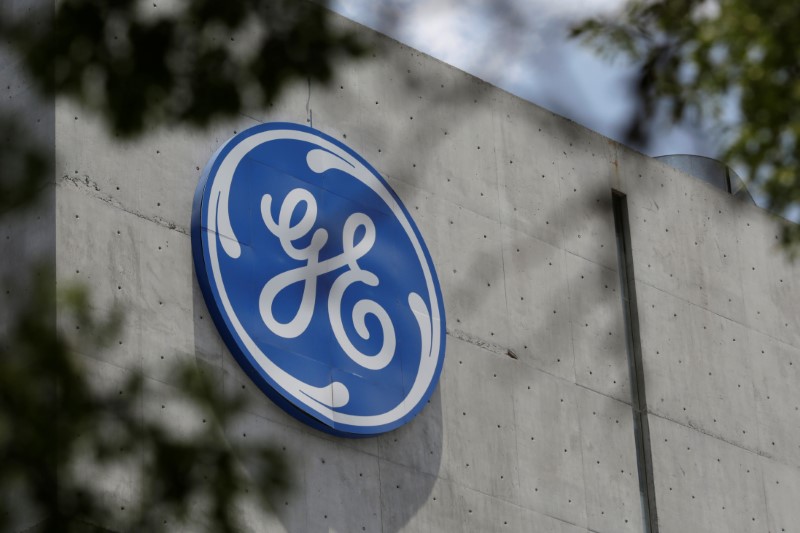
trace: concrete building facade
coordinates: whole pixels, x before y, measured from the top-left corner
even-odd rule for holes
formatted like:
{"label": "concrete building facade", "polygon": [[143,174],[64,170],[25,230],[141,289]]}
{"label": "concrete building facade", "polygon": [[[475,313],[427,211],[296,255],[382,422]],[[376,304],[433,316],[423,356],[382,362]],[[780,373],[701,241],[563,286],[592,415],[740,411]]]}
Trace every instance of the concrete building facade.
{"label": "concrete building facade", "polygon": [[[168,371],[173,360],[193,361],[222,387],[250,391],[247,412],[229,442],[262,437],[286,449],[298,486],[265,522],[260,509],[245,511],[252,531],[350,531],[687,532],[799,532],[800,520],[800,266],[785,259],[773,216],[728,194],[396,42],[361,28],[357,30],[377,45],[373,56],[341,66],[329,87],[303,83],[289,89],[270,108],[200,132],[181,128],[155,131],[132,143],[115,142],[96,118],[65,101],[53,104],[56,181],[51,200],[52,225],[24,242],[52,243],[57,283],[81,282],[90,287],[100,311],[121,302],[128,313],[124,333],[112,350],[79,356],[97,380],[112,383],[139,369],[147,378],[143,415],[178,420],[188,415],[170,401],[176,387]],[[406,426],[378,437],[352,441],[323,434],[289,417],[257,389],[232,358],[211,321],[193,271],[190,235],[192,201],[200,170],[223,142],[243,129],[269,120],[308,124],[349,144],[384,176],[408,208],[428,245],[441,282],[447,318],[447,352],[440,382],[427,407]],[[110,501],[135,501],[134,485],[121,476],[104,480]],[[125,530],[123,517],[109,529]]]}

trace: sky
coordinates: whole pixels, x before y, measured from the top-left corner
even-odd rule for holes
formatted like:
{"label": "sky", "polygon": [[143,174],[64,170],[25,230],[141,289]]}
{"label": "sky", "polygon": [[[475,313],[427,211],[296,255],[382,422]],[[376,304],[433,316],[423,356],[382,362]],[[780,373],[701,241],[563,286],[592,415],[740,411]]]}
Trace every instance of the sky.
{"label": "sky", "polygon": [[[578,42],[566,38],[569,26],[591,16],[612,15],[620,10],[624,0],[333,0],[330,6],[340,14],[387,34],[408,45],[613,139],[622,141],[623,126],[631,110],[630,82],[636,71],[621,60],[613,63],[598,56]],[[678,153],[714,156],[714,149],[707,140],[713,137],[688,126],[672,127],[665,123],[645,153],[653,156]]]}

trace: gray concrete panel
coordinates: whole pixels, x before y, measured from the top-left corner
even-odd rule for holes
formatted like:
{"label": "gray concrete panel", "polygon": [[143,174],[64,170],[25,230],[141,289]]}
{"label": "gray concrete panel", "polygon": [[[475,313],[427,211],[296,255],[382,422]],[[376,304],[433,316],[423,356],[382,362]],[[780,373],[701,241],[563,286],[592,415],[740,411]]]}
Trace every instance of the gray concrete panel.
{"label": "gray concrete panel", "polygon": [[[705,241],[692,230],[685,229],[678,212],[665,213],[666,208],[650,211],[635,205],[630,208],[632,242],[636,279],[699,305],[711,306],[705,291],[710,295],[713,289],[708,286],[710,278],[702,275],[700,264],[710,261],[719,265],[725,261],[725,268],[720,267],[716,275],[723,276],[738,269],[738,260],[733,253],[737,250],[735,243],[724,249],[715,241]],[[725,300],[716,307],[708,307],[714,312],[736,319],[741,315],[741,299],[736,285],[730,285],[715,300]],[[738,308],[733,302],[738,298]],[[720,279],[717,284],[726,282]]]}
{"label": "gray concrete panel", "polygon": [[637,283],[637,292],[642,343],[642,353],[648,408],[651,412],[755,451],[758,446],[757,420],[748,330],[736,323],[642,283]]}
{"label": "gray concrete panel", "polygon": [[520,360],[549,373],[574,381],[573,339],[569,331],[571,304],[568,300],[570,294],[567,278],[568,265],[563,250],[559,249],[511,228],[503,227],[503,264],[508,306],[507,317],[510,333],[508,346]]}
{"label": "gray concrete panel", "polygon": [[464,332],[493,344],[508,346],[508,320],[500,224],[450,202],[434,197],[419,195],[413,205],[406,206],[415,214],[420,213],[420,228],[434,261],[442,288],[445,305],[448,328]]}
{"label": "gray concrete panel", "polygon": [[578,390],[574,385],[524,365],[517,365],[515,372],[517,383],[514,398],[514,409],[516,414],[516,446],[518,458],[519,500],[522,506],[582,527],[586,527],[586,487],[582,451]]}
{"label": "gray concrete panel", "polygon": [[778,533],[795,533],[800,532],[800,512],[797,505],[797,496],[800,492],[800,469],[776,462],[766,458],[762,458],[763,483],[766,500],[768,531]]}
{"label": "gray concrete panel", "polygon": [[629,404],[631,400],[628,360],[626,347],[622,297],[619,291],[619,276],[618,272],[566,252],[571,334],[575,357],[575,379],[580,385]]}
{"label": "gray concrete panel", "polygon": [[431,475],[439,475],[442,457],[443,435],[443,417],[441,388],[437,388],[421,413],[416,416],[410,423],[387,434],[379,436],[377,440],[378,448],[377,454],[382,458],[396,464],[405,466],[419,472]]}
{"label": "gray concrete panel", "polygon": [[141,369],[141,316],[131,304],[133,295],[140,285],[140,280],[135,229],[129,225],[132,221],[125,213],[87,195],[75,183],[61,181],[58,186],[56,254],[58,254],[57,269],[58,288],[64,288],[74,285],[85,287],[89,290],[91,306],[100,316],[107,315],[113,309],[120,309],[124,314],[120,332],[111,345],[100,353],[87,354],[123,368]]}
{"label": "gray concrete panel", "polygon": [[163,381],[171,381],[172,363],[177,359],[185,361],[193,360],[194,348],[192,321],[192,270],[188,236],[154,222],[119,209],[83,190],[83,186],[68,180],[59,183],[58,226],[58,248],[65,258],[67,248],[72,259],[58,261],[62,283],[72,281],[90,285],[94,307],[104,313],[116,307],[124,311],[125,323],[117,343],[105,356],[108,360],[127,368],[141,368],[145,374]]}
{"label": "gray concrete panel", "polygon": [[[451,531],[500,531],[542,533],[579,533],[587,530],[573,525],[470,489],[457,483],[430,476],[389,462],[381,461],[382,503],[382,512],[384,531],[430,532]],[[420,508],[411,512],[403,505],[398,505],[400,493],[406,498],[417,499],[420,493],[424,494],[430,490],[427,500],[419,501]],[[428,489],[433,482],[433,489]]]}
{"label": "gray concrete panel", "polygon": [[564,214],[564,248],[568,251],[609,268],[615,269],[617,265],[614,224],[609,184],[614,168],[607,160],[609,149],[608,141],[597,136],[584,134],[581,127],[568,123],[564,126],[568,135],[561,143],[561,151],[556,155],[560,178],[561,199],[559,207]]}
{"label": "gray concrete panel", "polygon": [[577,389],[578,397],[583,465],[586,488],[586,508],[588,529],[598,532],[642,532],[642,514],[634,437],[633,419],[630,405],[585,389]]}
{"label": "gray concrete panel", "polygon": [[190,260],[191,250],[189,238],[181,233],[167,229],[157,224],[143,222],[137,232],[139,236],[139,268],[142,278],[136,305],[141,317],[141,334],[142,368],[145,375],[166,382],[172,382],[171,372],[175,362],[189,362],[194,360],[193,316],[192,307],[192,286],[193,268]]}
{"label": "gray concrete panel", "polygon": [[187,128],[157,129],[135,141],[124,141],[111,137],[98,117],[66,101],[59,101],[56,110],[57,153],[56,174],[59,178],[82,183],[90,194],[137,216],[149,219],[170,228],[178,228],[184,233],[188,233],[194,191],[202,169],[218,147],[237,132],[256,124],[257,120],[243,116],[227,123],[217,125],[206,131],[197,131]]}
{"label": "gray concrete panel", "polygon": [[559,172],[554,159],[549,155],[556,153],[562,144],[550,134],[548,126],[553,122],[551,113],[510,95],[497,94],[494,126],[496,139],[496,161],[501,219],[505,225],[555,246],[561,246],[564,238],[564,211],[558,208],[561,192]]}
{"label": "gray concrete panel", "polygon": [[744,315],[741,284],[739,250],[736,232],[737,213],[745,204],[709,185],[656,162],[645,167],[635,162],[633,154],[624,150],[619,150],[620,165],[624,165],[626,175],[622,184],[630,198],[630,228],[636,278],[730,319],[742,322]]}
{"label": "gray concrete panel", "polygon": [[138,237],[133,216],[88,195],[71,181],[60,181],[57,191],[58,198],[56,215],[57,225],[58,274],[90,286],[93,299],[98,308],[107,309],[115,305],[130,305],[137,296],[141,281],[138,257]]}
{"label": "gray concrete panel", "polygon": [[684,195],[680,207],[676,210],[678,218],[677,230],[679,234],[671,237],[682,241],[682,251],[690,260],[690,269],[686,276],[690,284],[690,293],[686,299],[702,307],[740,323],[744,323],[744,307],[742,295],[741,268],[747,254],[740,254],[737,227],[737,214],[745,204],[731,195],[697,179],[684,179],[681,183]]}
{"label": "gray concrete panel", "polygon": [[659,532],[664,533],[681,533],[689,531],[720,532],[759,532],[768,531],[767,513],[762,476],[762,460],[756,454],[676,423],[651,415],[649,420],[653,451],[654,475],[659,516]]}
{"label": "gray concrete panel", "polygon": [[[377,456],[356,451],[345,445],[348,441],[327,439],[307,432],[303,432],[250,415],[245,415],[226,435],[234,448],[250,441],[271,443],[275,448],[285,453],[294,473],[294,487],[278,504],[284,503],[283,508],[278,510],[278,516],[287,531],[381,531],[381,489]],[[255,525],[255,531],[269,531],[261,525]]]}
{"label": "gray concrete panel", "polygon": [[780,229],[776,219],[753,206],[742,206],[736,226],[740,245],[741,265],[741,280],[746,312],[746,323],[761,332],[800,348],[800,262],[792,263],[779,245]]}
{"label": "gray concrete panel", "polygon": [[230,356],[206,306],[204,298],[195,275],[192,275],[192,294],[194,354],[198,361],[205,363],[214,369],[214,373],[222,377],[224,373],[223,361]]}
{"label": "gray concrete panel", "polygon": [[515,408],[511,393],[514,389],[519,363],[510,358],[495,355],[477,346],[448,336],[448,353],[441,379],[443,441],[440,477],[458,482],[477,491],[510,501],[515,501],[519,482],[517,478],[517,449],[507,444],[513,442],[518,423],[515,419]]}
{"label": "gray concrete panel", "polygon": [[759,451],[787,465],[792,465],[800,468],[800,349],[751,330],[749,355],[752,361],[759,441]]}

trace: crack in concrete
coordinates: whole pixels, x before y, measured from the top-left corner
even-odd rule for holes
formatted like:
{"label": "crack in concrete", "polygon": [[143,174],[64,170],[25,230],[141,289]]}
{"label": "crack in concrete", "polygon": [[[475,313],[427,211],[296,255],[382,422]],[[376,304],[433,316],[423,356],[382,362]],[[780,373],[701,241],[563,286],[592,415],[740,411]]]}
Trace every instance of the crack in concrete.
{"label": "crack in concrete", "polygon": [[501,356],[509,357],[513,359],[518,359],[518,356],[509,348],[485,340],[471,335],[461,330],[448,328],[446,334],[452,337],[469,343]]}
{"label": "crack in concrete", "polygon": [[76,188],[80,188],[89,192],[91,196],[115,208],[147,221],[157,224],[168,229],[173,230],[188,236],[190,232],[185,228],[180,226],[173,222],[158,216],[149,216],[139,212],[129,209],[120,202],[109,195],[103,194],[98,184],[86,175],[81,176],[65,174],[61,178],[59,185],[68,182],[73,184]]}

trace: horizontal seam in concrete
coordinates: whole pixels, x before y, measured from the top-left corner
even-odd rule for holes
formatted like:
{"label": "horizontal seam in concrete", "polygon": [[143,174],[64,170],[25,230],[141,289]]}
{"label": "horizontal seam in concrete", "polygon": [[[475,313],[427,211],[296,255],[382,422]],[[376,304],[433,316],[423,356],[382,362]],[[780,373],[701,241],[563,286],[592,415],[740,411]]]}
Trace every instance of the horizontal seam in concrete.
{"label": "horizontal seam in concrete", "polygon": [[566,249],[563,249],[565,253],[581,259],[593,264],[594,265],[599,267],[612,273],[616,273],[619,271],[615,268],[613,268],[598,262],[590,258],[585,257],[581,255]]}
{"label": "horizontal seam in concrete", "polygon": [[89,177],[85,175],[81,177],[73,177],[67,174],[61,177],[61,181],[57,183],[57,187],[63,187],[65,182],[70,182],[77,188],[89,191],[91,197],[101,201],[115,208],[144,220],[154,223],[167,229],[176,231],[188,236],[190,231],[175,223],[158,217],[149,217],[143,214],[127,208],[121,203],[108,196],[100,194],[100,190],[95,181],[90,181]]}
{"label": "horizontal seam in concrete", "polygon": [[660,288],[640,279],[636,279],[636,283],[640,283],[669,296],[676,299],[693,306],[704,310],[739,326],[756,332],[777,342],[791,347],[800,351],[800,346],[797,346],[785,340],[777,338],[770,334],[748,324],[745,324],[734,319],[716,312],[704,306],[698,304]]}
{"label": "horizontal seam in concrete", "polygon": [[246,118],[250,119],[260,124],[264,123],[264,121],[257,118],[249,115],[245,113],[240,112],[239,115]]}
{"label": "horizontal seam in concrete", "polygon": [[648,410],[647,414],[674,423],[688,429],[696,431],[704,435],[723,442],[729,445],[737,448],[777,462],[783,464],[779,459],[774,456],[762,451],[748,448],[734,442],[730,441],[723,437],[709,432],[703,428],[689,424],[686,424],[662,414],[658,414]]}
{"label": "horizontal seam in concrete", "polygon": [[471,336],[459,330],[453,330],[447,329],[447,335],[453,338],[472,344],[489,352],[502,357],[516,360],[523,364],[527,365],[536,371],[558,380],[569,385],[573,385],[630,407],[630,403],[624,400],[594,389],[581,383],[562,377],[530,364],[517,358],[512,357],[507,354],[509,350],[497,344],[491,343],[480,338]]}

